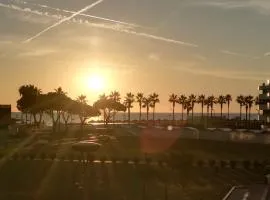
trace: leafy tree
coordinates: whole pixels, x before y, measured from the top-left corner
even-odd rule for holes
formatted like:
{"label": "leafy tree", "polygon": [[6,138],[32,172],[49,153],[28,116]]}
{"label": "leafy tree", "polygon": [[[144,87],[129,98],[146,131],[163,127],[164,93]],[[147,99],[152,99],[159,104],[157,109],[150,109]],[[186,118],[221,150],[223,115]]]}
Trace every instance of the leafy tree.
{"label": "leafy tree", "polygon": [[134,94],[130,93],[127,93],[125,98],[125,102],[124,100],[127,110],[128,108],[128,120],[130,124],[130,109],[133,108],[133,105],[132,105],[134,102],[135,101]]}
{"label": "leafy tree", "polygon": [[154,93],[150,95],[150,101],[151,99],[150,107],[153,108],[153,122],[155,119],[155,108],[157,103],[160,103],[159,96],[157,93]]}
{"label": "leafy tree", "polygon": [[101,115],[100,114],[99,110],[95,107],[93,107],[87,104],[87,101],[86,96],[82,95],[81,95],[77,98],[76,102],[73,103],[72,107],[73,107],[72,111],[73,113],[78,115],[81,123],[81,129],[83,129],[83,127],[87,119],[91,117],[97,116]]}
{"label": "leafy tree", "polygon": [[223,116],[223,105],[226,104],[226,96],[220,95],[217,100],[217,103],[220,104],[221,114],[221,119]]}
{"label": "leafy tree", "polygon": [[181,106],[182,104],[182,114],[181,112],[182,116],[182,122],[184,118],[184,116],[183,118],[184,112],[184,110],[186,106],[185,107],[186,100],[187,102],[187,97],[184,95],[180,95],[179,99],[178,97],[178,102]]}
{"label": "leafy tree", "polygon": [[173,121],[175,121],[175,105],[178,101],[178,96],[177,95],[173,93],[173,95],[172,93],[169,97],[169,102],[172,103],[173,111]]}
{"label": "leafy tree", "polygon": [[204,111],[203,108],[204,110],[205,100],[206,100],[205,95],[201,94],[202,95],[198,96],[197,103],[201,104],[201,118],[203,118]]}
{"label": "leafy tree", "polygon": [[113,100],[115,99],[109,98],[104,94],[105,95],[101,95],[99,100],[94,103],[94,108],[99,109],[97,110],[102,110],[104,118],[104,124],[108,124],[112,118],[113,118],[116,113],[116,112],[123,111],[123,112],[127,110],[126,109],[125,105],[120,103],[120,102]]}
{"label": "leafy tree", "polygon": [[36,125],[36,112],[34,112],[33,107],[37,104],[38,98],[38,97],[41,93],[41,90],[36,87],[37,86],[31,85],[24,85],[19,88],[20,99],[17,102],[17,109],[23,113],[25,113],[26,115],[26,124],[28,120],[27,117],[28,112],[29,113],[34,116],[34,120]]}
{"label": "leafy tree", "polygon": [[228,111],[227,115],[229,115],[227,117],[229,120],[230,116],[230,103],[232,100],[232,96],[229,94],[228,94],[224,97],[226,98],[226,102],[228,107],[228,109],[227,113]]}
{"label": "leafy tree", "polygon": [[136,98],[137,103],[138,101],[139,107],[139,113],[140,111],[139,116],[139,121],[141,121],[141,112],[143,101],[144,96],[143,93],[137,93]]}

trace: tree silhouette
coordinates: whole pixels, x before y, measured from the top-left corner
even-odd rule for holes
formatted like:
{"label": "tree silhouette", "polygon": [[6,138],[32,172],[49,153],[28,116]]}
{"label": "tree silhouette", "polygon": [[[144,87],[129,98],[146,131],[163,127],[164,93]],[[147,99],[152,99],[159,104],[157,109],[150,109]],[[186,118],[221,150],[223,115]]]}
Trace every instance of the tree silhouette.
{"label": "tree silhouette", "polygon": [[226,98],[226,102],[228,107],[227,114],[227,118],[230,119],[230,103],[232,100],[232,96],[229,94],[228,94],[224,97]]}
{"label": "tree silhouette", "polygon": [[146,108],[147,114],[147,122],[149,118],[149,110],[151,103],[151,99],[149,96],[148,98],[144,97],[143,99],[143,103],[142,107],[145,108]]}
{"label": "tree silhouette", "polygon": [[226,104],[226,97],[222,95],[220,95],[217,100],[217,103],[220,104],[221,115],[221,119],[223,116],[223,105]]}
{"label": "tree silhouette", "polygon": [[104,118],[104,124],[108,124],[113,117],[113,120],[116,113],[116,112],[121,111],[125,112],[126,110],[126,106],[115,100],[111,98],[109,98],[104,94],[105,95],[101,95],[99,100],[94,103],[94,108],[99,109],[97,110],[102,110]]}
{"label": "tree silhouette", "polygon": [[178,102],[182,107],[182,114],[181,112],[182,118],[182,122],[184,117],[182,116],[184,115],[185,103],[187,99],[188,98],[184,95],[180,95],[179,99],[178,97]]}
{"label": "tree silhouette", "polygon": [[91,117],[98,116],[100,115],[100,113],[96,107],[93,107],[87,104],[87,99],[85,95],[81,95],[77,98],[76,102],[73,103],[73,107],[72,111],[79,116],[81,128],[83,131],[83,127],[87,119]]}
{"label": "tree silhouette", "polygon": [[132,104],[134,103],[135,99],[134,98],[134,94],[131,93],[127,93],[125,97],[125,100],[124,100],[126,108],[128,109],[128,119],[130,125],[130,109],[133,108]]}
{"label": "tree silhouette", "polygon": [[157,103],[160,103],[159,96],[157,93],[154,93],[150,95],[150,99],[151,101],[150,106],[153,110],[153,122],[155,119],[155,108]]}
{"label": "tree silhouette", "polygon": [[143,93],[137,93],[136,98],[137,103],[138,101],[139,107],[139,121],[141,121],[141,112],[143,101],[143,97],[144,99]]}
{"label": "tree silhouette", "polygon": [[[244,98],[245,104],[248,109],[248,119],[250,123],[251,118],[250,120],[251,116],[251,109],[256,99],[254,99],[254,97],[250,95],[249,95]],[[247,118],[247,110],[246,112],[246,120]]]}
{"label": "tree silhouette", "polygon": [[[121,98],[120,96],[121,96],[119,92],[118,91],[114,91],[110,93],[112,94],[109,95],[109,98],[114,100],[116,102],[120,102]],[[113,114],[112,119],[113,117],[113,124],[115,121],[116,110],[113,110]]]}
{"label": "tree silhouette", "polygon": [[184,103],[184,109],[188,110],[187,111],[187,119],[189,116],[191,110],[192,112],[192,103],[188,98]]}
{"label": "tree silhouette", "polygon": [[211,109],[211,119],[213,115],[213,110],[214,104],[216,104],[217,103],[216,98],[212,95],[208,97],[208,102]]}
{"label": "tree silhouette", "polygon": [[191,94],[188,98],[188,99],[190,103],[192,115],[192,121],[193,123],[194,110],[194,106],[196,102],[196,100],[197,100],[195,95],[193,94]]}
{"label": "tree silhouette", "polygon": [[204,114],[204,110],[205,100],[206,100],[205,95],[201,94],[202,95],[198,96],[197,103],[201,104],[201,117],[202,119]]}
{"label": "tree silhouette", "polygon": [[37,86],[31,85],[24,85],[19,88],[20,99],[17,102],[17,109],[26,115],[26,124],[28,120],[27,118],[27,114],[29,113],[32,115],[33,115],[35,123],[36,125],[36,112],[34,112],[33,108],[37,103],[37,99],[40,94],[41,94],[41,90],[36,87]]}
{"label": "tree silhouette", "polygon": [[209,117],[209,111],[210,105],[209,98],[206,98],[204,102],[204,104],[207,108],[207,120]]}
{"label": "tree silhouette", "polygon": [[175,120],[175,105],[178,101],[178,99],[177,95],[173,93],[173,95],[172,93],[169,97],[169,102],[172,103],[173,111],[172,115],[173,113],[173,123]]}
{"label": "tree silhouette", "polygon": [[242,118],[242,108],[244,105],[244,96],[243,95],[239,95],[238,97],[237,95],[236,101],[240,106],[240,121]]}

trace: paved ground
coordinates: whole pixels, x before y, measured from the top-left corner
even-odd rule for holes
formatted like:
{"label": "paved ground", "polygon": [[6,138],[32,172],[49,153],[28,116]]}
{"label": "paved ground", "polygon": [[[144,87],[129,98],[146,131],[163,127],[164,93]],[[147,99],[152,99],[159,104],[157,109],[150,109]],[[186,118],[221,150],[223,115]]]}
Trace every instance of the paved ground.
{"label": "paved ground", "polygon": [[231,190],[228,194],[223,200],[268,200],[270,199],[267,195],[269,191],[270,187],[266,185],[252,185],[250,186],[236,187]]}

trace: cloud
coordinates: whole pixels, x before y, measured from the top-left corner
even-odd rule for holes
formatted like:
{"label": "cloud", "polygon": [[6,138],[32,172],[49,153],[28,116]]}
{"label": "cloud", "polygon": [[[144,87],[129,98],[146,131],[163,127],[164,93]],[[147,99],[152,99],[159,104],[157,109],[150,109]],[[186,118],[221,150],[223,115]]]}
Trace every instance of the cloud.
{"label": "cloud", "polygon": [[67,17],[64,18],[52,25],[46,28],[40,32],[29,38],[24,41],[23,42],[23,43],[27,43],[32,41],[33,40],[37,38],[48,31],[56,27],[69,20],[70,20],[80,14],[90,9],[103,2],[103,0],[99,0],[95,2],[74,13],[71,16]]}
{"label": "cloud", "polygon": [[266,57],[270,56],[270,52],[267,52],[263,55]]}
{"label": "cloud", "polygon": [[152,61],[159,61],[160,60],[160,56],[158,54],[154,53],[150,53],[148,56],[148,59]]}
{"label": "cloud", "polygon": [[[117,23],[132,27],[143,27],[141,26],[136,24],[130,23],[125,22],[117,20],[106,18],[92,15],[81,13],[80,12],[79,16],[82,16],[95,19],[106,21],[110,22]],[[26,4],[35,6],[47,9],[50,9],[55,11],[67,13],[72,14],[76,13],[77,12],[73,11],[57,8],[45,5],[39,4],[30,3],[18,0],[15,0],[16,3]]]}
{"label": "cloud", "polygon": [[206,61],[207,59],[205,56],[197,54],[198,55],[194,55],[195,58],[201,61]]}
{"label": "cloud", "polygon": [[[174,44],[182,46],[191,47],[195,48],[199,46],[198,45],[191,43],[164,37],[150,34],[143,32],[139,32],[134,30],[130,30],[130,26],[126,26],[121,24],[113,24],[93,23],[87,20],[84,20],[80,18],[72,18],[71,21],[75,23],[88,25],[89,26],[97,28],[107,29],[132,35],[138,36],[139,37],[146,38],[158,41]],[[0,7],[3,7],[20,11],[27,12],[39,15],[42,15],[58,19],[65,19],[65,17],[61,15],[52,15],[47,12],[43,12],[39,11],[31,10],[31,8],[21,8],[17,6],[11,5],[7,5],[0,3]],[[26,40],[24,41],[30,41],[28,40],[33,38],[33,37]],[[36,37],[40,34],[39,32],[39,34],[34,37]]]}
{"label": "cloud", "polygon": [[41,49],[37,50],[34,50],[21,53],[18,54],[19,57],[36,57],[49,55],[57,52],[57,50],[49,49]]}
{"label": "cloud", "polygon": [[199,62],[193,61],[186,61],[182,62],[176,63],[173,69],[184,72],[191,73],[195,75],[202,75],[215,77],[220,78],[230,79],[249,80],[263,80],[268,79],[266,78],[270,76],[270,73],[250,71],[233,71],[228,70],[228,67],[221,67],[217,69],[218,68],[207,66],[202,66]]}
{"label": "cloud", "polygon": [[224,9],[240,9],[245,8],[252,9],[255,11],[260,13],[261,14],[270,14],[270,1],[268,0],[192,0],[187,2],[191,5],[204,6],[209,6],[218,7]]}

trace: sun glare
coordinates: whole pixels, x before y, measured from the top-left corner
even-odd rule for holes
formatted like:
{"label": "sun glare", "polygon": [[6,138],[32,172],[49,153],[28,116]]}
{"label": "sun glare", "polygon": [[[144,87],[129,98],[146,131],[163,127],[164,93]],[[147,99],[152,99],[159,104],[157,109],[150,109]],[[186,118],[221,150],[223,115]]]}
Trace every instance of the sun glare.
{"label": "sun glare", "polygon": [[97,91],[102,90],[104,87],[104,80],[102,76],[96,74],[92,74],[94,75],[89,76],[87,80],[87,84],[90,89]]}

